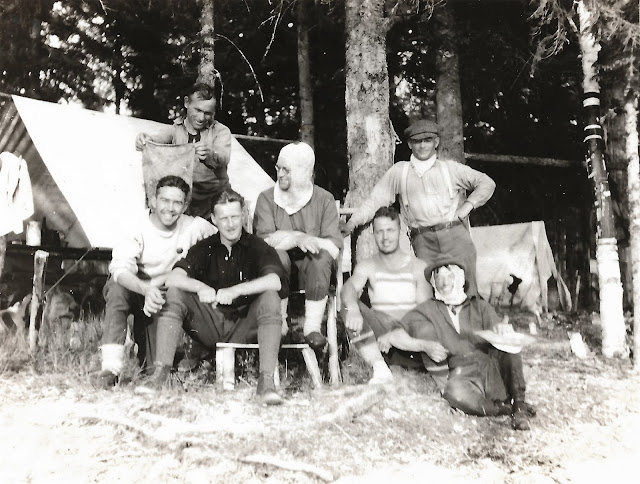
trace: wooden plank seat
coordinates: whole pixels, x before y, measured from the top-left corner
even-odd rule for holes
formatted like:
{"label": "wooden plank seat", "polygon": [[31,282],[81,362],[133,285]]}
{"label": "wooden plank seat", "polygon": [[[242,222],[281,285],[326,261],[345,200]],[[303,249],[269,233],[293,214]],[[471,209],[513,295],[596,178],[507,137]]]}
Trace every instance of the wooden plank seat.
{"label": "wooden plank seat", "polygon": [[[236,349],[252,350],[260,348],[258,344],[222,343],[217,343],[216,348],[216,383],[225,390],[232,390],[235,386],[235,353]],[[283,344],[280,349],[293,349],[301,351],[307,368],[315,388],[322,386],[322,380],[316,356],[313,350],[306,344]],[[280,386],[279,372],[277,368],[274,377],[276,388]]]}

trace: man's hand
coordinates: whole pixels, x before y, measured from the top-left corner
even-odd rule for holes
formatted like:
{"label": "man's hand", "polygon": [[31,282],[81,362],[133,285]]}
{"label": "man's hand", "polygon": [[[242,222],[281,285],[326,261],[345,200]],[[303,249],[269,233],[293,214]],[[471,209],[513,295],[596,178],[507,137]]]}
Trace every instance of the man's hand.
{"label": "man's hand", "polygon": [[195,143],[195,153],[197,158],[202,161],[207,159],[210,155],[212,153],[212,149],[210,145],[202,141],[200,141]]}
{"label": "man's hand", "polygon": [[356,307],[352,308],[347,308],[345,326],[348,330],[352,331],[356,334],[359,334],[361,332],[363,325],[363,319],[361,314],[359,308]]}
{"label": "man's hand", "polygon": [[290,236],[285,232],[281,231],[276,231],[271,234],[264,239],[267,244],[275,248],[279,246],[283,242]]}
{"label": "man's hand", "polygon": [[218,304],[227,305],[232,304],[233,300],[240,296],[241,294],[236,285],[228,288],[222,288],[217,291],[216,299]]}
{"label": "man's hand", "polygon": [[345,237],[349,235],[353,232],[354,228],[355,227],[351,226],[348,222],[344,222],[343,220],[339,221],[339,228],[344,238]]}
{"label": "man's hand", "polygon": [[318,253],[321,249],[320,244],[316,237],[306,234],[300,237],[297,244],[300,249],[304,252],[308,252],[314,254]]}
{"label": "man's hand", "polygon": [[439,342],[431,341],[421,340],[420,346],[422,351],[426,353],[433,361],[437,363],[442,361],[447,358],[448,352]]}
{"label": "man's hand", "polygon": [[455,217],[461,220],[465,219],[469,215],[473,208],[473,205],[469,202],[465,201],[465,203],[457,209],[455,213]]}
{"label": "man's hand", "polygon": [[497,334],[502,335],[510,334],[514,333],[514,329],[512,325],[509,323],[509,319],[507,315],[505,315],[502,321],[498,324],[493,327],[491,330]]}
{"label": "man's hand", "polygon": [[135,143],[136,150],[141,151],[142,151],[143,148],[147,141],[151,139],[149,135],[145,133],[139,133],[136,138]]}
{"label": "man's hand", "polygon": [[207,304],[213,304],[217,303],[216,297],[217,293],[216,290],[210,287],[207,287],[202,289],[197,292],[200,302]]}
{"label": "man's hand", "polygon": [[386,333],[377,339],[377,342],[379,350],[383,353],[387,353],[392,346],[391,342],[390,341],[390,334],[392,333]]}
{"label": "man's hand", "polygon": [[154,286],[147,286],[144,293],[145,300],[143,308],[144,315],[150,316],[158,312],[164,304],[165,300],[164,293],[166,291]]}

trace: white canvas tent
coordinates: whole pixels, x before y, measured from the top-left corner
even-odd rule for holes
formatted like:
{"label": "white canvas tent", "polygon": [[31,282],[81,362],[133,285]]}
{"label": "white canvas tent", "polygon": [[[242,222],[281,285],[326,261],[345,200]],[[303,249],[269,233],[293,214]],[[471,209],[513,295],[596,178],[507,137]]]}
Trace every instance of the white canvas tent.
{"label": "white canvas tent", "polygon": [[[0,98],[0,152],[9,151],[26,159],[33,187],[35,212],[32,219],[41,220],[46,216],[47,226],[60,232],[69,247],[96,247],[111,248],[128,226],[128,221],[136,221],[144,212],[144,190],[142,176],[141,153],[135,150],[135,137],[140,132],[155,132],[161,127],[161,123],[127,116],[96,112],[73,106],[45,102],[17,96]],[[231,185],[247,200],[251,214],[259,192],[271,187],[274,182],[237,141],[233,139],[229,174]]]}

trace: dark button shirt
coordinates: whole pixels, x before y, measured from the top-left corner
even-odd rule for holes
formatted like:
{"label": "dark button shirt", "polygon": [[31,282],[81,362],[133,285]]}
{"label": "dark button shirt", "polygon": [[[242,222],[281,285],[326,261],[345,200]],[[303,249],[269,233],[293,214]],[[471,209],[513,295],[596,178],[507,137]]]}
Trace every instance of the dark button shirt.
{"label": "dark button shirt", "polygon": [[[284,288],[284,270],[276,251],[260,238],[244,231],[239,240],[232,247],[230,252],[221,242],[219,233],[214,235],[199,242],[190,249],[186,257],[175,264],[174,268],[180,268],[186,271],[188,276],[203,282],[216,290],[229,287],[274,273],[278,275]],[[251,303],[258,295],[257,294],[236,298],[230,306],[218,306],[222,311],[238,309]]]}

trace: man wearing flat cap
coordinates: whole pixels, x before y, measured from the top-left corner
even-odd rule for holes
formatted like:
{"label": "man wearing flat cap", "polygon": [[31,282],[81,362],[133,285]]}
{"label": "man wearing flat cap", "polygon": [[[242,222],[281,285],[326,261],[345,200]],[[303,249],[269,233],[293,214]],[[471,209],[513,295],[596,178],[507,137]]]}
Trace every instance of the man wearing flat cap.
{"label": "man wearing flat cap", "polygon": [[370,195],[356,210],[344,228],[349,233],[372,218],[378,208],[392,204],[399,194],[402,215],[410,231],[412,246],[417,256],[431,266],[444,259],[458,261],[467,268],[468,294],[477,294],[476,273],[476,250],[470,236],[468,218],[470,212],[486,203],[494,193],[495,183],[490,177],[465,165],[449,160],[440,159],[437,155],[439,140],[437,123],[426,120],[417,120],[404,131],[412,154],[409,161],[395,163],[375,185]]}
{"label": "man wearing flat cap", "polygon": [[[331,273],[343,242],[339,227],[339,217],[333,196],[327,191],[313,184],[315,156],[312,148],[304,142],[290,143],[281,149],[276,165],[277,181],[274,187],[262,192],[257,199],[253,223],[255,233],[277,250],[289,278],[296,274],[300,289],[305,289],[305,311],[304,334],[306,341],[315,351],[325,348],[326,340],[321,331],[321,325],[328,298]],[[282,299],[283,334],[289,329],[286,323],[288,299]]]}

